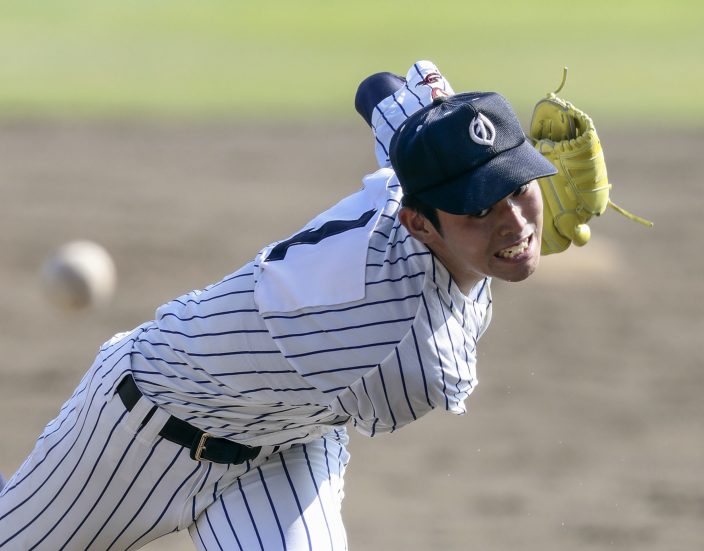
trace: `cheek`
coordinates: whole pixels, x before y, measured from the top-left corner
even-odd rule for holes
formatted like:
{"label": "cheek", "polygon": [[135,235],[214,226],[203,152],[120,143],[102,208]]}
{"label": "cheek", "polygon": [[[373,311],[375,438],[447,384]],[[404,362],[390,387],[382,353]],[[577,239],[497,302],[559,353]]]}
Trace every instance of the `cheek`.
{"label": "cheek", "polygon": [[525,215],[529,223],[535,223],[539,230],[542,228],[543,214],[543,205],[542,194],[537,184],[536,184],[534,189],[528,197],[525,206]]}
{"label": "cheek", "polygon": [[477,268],[486,264],[488,259],[493,256],[493,248],[495,248],[492,231],[488,228],[482,228],[482,231],[475,228],[470,232],[464,232],[452,241],[459,258],[462,258],[468,267]]}
{"label": "cheek", "polygon": [[536,202],[535,211],[536,224],[540,232],[542,230],[543,222],[543,207],[542,196],[539,195],[538,201]]}
{"label": "cheek", "polygon": [[536,202],[536,208],[539,214],[539,216],[542,220],[543,210],[543,199],[542,194],[539,187],[538,187],[536,191],[535,204]]}

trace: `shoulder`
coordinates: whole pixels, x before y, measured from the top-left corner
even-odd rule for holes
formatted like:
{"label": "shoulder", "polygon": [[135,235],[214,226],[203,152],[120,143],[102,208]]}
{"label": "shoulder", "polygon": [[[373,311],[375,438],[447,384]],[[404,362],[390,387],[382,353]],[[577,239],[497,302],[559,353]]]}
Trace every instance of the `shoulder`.
{"label": "shoulder", "polygon": [[255,299],[262,314],[274,312],[290,312],[310,308],[326,307],[364,299],[367,255],[371,242],[376,238],[378,226],[392,222],[398,207],[398,199],[392,197],[400,193],[394,172],[389,169],[382,169],[364,178],[362,189],[339,202],[313,219],[299,231],[285,239],[265,247],[257,257]]}

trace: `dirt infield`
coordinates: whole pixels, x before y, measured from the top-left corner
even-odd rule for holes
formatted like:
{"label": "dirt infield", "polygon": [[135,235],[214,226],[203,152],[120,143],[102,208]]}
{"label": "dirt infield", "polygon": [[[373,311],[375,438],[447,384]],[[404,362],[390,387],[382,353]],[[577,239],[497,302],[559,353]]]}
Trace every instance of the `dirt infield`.
{"label": "dirt infield", "polygon": [[[649,231],[611,211],[592,224],[593,240],[585,248],[546,258],[538,273],[526,282],[511,286],[497,282],[494,288],[494,322],[480,345],[478,390],[469,398],[469,414],[463,418],[437,412],[394,435],[368,439],[353,434],[344,508],[351,550],[575,550],[595,549],[691,551],[704,548],[704,437],[703,290],[704,258],[695,242],[703,234],[701,156],[704,149],[704,131],[605,130],[601,132],[617,203],[656,222]],[[8,477],[30,450],[37,435],[69,395],[104,340],[151,318],[156,307],[170,298],[215,281],[253,256],[262,245],[295,231],[313,215],[359,187],[361,176],[374,167],[370,136],[361,124],[296,126],[20,124],[0,124],[0,254],[1,262],[0,470]],[[111,309],[69,315],[50,309],[40,291],[37,271],[52,248],[77,237],[98,240],[113,254],[119,273],[119,288]],[[178,534],[149,545],[148,549],[178,551],[192,548],[187,534]]]}

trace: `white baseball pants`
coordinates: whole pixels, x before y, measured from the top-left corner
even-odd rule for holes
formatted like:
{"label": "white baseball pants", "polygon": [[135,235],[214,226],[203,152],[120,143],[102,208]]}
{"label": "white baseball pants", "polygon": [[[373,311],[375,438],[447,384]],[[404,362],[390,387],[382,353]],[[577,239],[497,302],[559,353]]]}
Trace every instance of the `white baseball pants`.
{"label": "white baseball pants", "polygon": [[0,548],[5,551],[112,550],[136,549],[161,536],[187,527],[197,549],[204,551],[225,550],[343,550],[348,547],[341,517],[344,472],[349,458],[346,448],[347,434],[342,428],[312,442],[279,450],[265,446],[257,458],[237,466],[195,461],[189,457],[189,450],[158,435],[169,414],[158,408],[145,425],[141,424],[153,405],[144,397],[128,412],[114,389],[124,375],[115,364],[103,367],[99,358],[55,419],[48,424],[28,458],[0,492]]}

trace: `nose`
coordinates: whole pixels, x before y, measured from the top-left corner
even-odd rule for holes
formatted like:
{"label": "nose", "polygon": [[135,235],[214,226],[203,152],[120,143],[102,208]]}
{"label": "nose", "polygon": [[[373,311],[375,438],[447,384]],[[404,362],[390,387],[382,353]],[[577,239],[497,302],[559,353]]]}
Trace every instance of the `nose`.
{"label": "nose", "polygon": [[500,215],[500,223],[499,231],[500,235],[504,236],[516,233],[521,233],[527,223],[527,219],[524,215],[523,208],[519,199],[513,196],[509,196],[500,202],[498,206]]}

